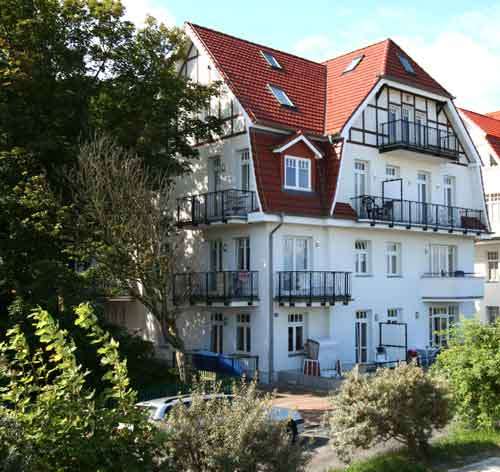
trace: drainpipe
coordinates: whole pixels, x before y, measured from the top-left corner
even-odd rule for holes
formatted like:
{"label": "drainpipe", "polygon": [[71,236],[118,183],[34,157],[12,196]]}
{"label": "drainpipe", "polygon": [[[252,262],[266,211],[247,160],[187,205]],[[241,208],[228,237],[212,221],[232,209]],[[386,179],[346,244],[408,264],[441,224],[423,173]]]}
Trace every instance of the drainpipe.
{"label": "drainpipe", "polygon": [[273,261],[274,235],[281,227],[283,224],[284,216],[282,212],[280,215],[280,223],[270,232],[269,237],[269,287],[269,357],[268,355],[269,364],[268,368],[269,374],[269,381],[271,384],[274,367],[274,265]]}

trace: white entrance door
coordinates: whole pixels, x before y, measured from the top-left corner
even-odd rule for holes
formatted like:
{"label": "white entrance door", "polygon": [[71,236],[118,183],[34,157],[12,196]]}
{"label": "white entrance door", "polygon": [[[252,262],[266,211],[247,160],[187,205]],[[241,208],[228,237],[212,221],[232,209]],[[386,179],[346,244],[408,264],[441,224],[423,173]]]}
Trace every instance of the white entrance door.
{"label": "white entrance door", "polygon": [[369,315],[368,311],[356,311],[355,330],[355,349],[356,363],[367,363],[369,360],[369,340],[370,324]]}

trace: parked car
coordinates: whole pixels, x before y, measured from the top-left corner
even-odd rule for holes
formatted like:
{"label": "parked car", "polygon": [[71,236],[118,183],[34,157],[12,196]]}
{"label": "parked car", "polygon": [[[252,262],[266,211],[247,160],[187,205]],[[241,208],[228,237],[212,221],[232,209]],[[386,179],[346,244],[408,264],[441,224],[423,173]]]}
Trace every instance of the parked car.
{"label": "parked car", "polygon": [[[137,403],[137,406],[149,412],[149,418],[153,421],[163,421],[167,420],[169,411],[177,404],[182,403],[188,408],[192,401],[192,397],[188,395],[183,396],[165,397],[154,399]],[[270,420],[278,422],[285,421],[288,423],[288,430],[291,436],[292,442],[295,442],[299,434],[304,433],[304,420],[298,411],[284,407],[272,406],[269,413]],[[221,394],[210,394],[203,397],[205,401],[227,398],[231,400],[235,395]]]}

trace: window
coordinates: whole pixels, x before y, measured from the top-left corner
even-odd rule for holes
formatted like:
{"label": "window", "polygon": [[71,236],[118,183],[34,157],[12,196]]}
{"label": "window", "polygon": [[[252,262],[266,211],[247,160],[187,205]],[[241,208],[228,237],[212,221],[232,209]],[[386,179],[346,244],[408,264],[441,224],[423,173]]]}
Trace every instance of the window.
{"label": "window", "polygon": [[236,269],[240,271],[250,271],[250,242],[249,238],[237,238],[236,241]]}
{"label": "window", "polygon": [[211,322],[211,326],[210,347],[211,351],[216,353],[223,354],[223,337],[224,319],[222,313],[212,313],[210,316]]}
{"label": "window", "polygon": [[402,308],[389,308],[387,311],[387,321],[389,322],[398,323],[396,322],[401,322],[402,316],[401,317],[402,312]]}
{"label": "window", "polygon": [[431,245],[430,252],[430,271],[433,276],[448,276],[457,270],[457,258],[456,253],[457,249],[455,246],[437,245]]}
{"label": "window", "polygon": [[455,178],[452,176],[444,176],[444,205],[449,206],[453,206],[455,201]]}
{"label": "window", "polygon": [[247,191],[250,190],[250,158],[249,151],[250,150],[246,149],[240,152],[240,157],[241,171],[240,180],[241,190]]}
{"label": "window", "polygon": [[344,70],[343,73],[346,73],[351,71],[355,69],[359,64],[364,57],[364,55],[360,55],[352,59],[352,60]]}
{"label": "window", "polygon": [[401,54],[398,54],[400,62],[407,73],[415,75],[416,74],[414,69],[409,59],[405,55]]}
{"label": "window", "polygon": [[294,103],[292,101],[285,92],[285,91],[278,87],[273,85],[268,85],[270,90],[281,105],[293,108],[295,107]]}
{"label": "window", "polygon": [[250,318],[250,314],[237,314],[236,335],[236,351],[240,352],[249,353],[251,352],[251,337]]}
{"label": "window", "polygon": [[401,244],[399,243],[390,242],[386,244],[386,274],[389,276],[397,276],[401,275]]}
{"label": "window", "polygon": [[261,53],[267,62],[272,68],[277,69],[282,69],[282,67],[275,57],[269,52],[265,51],[261,51]]}
{"label": "window", "polygon": [[368,162],[356,160],[354,164],[355,188],[355,197],[359,197],[368,194]]}
{"label": "window", "polygon": [[491,324],[494,324],[500,317],[500,307],[496,306],[488,306],[486,307],[487,317],[487,322]]}
{"label": "window", "polygon": [[298,353],[304,351],[304,314],[288,314],[288,353]]}
{"label": "window", "polygon": [[486,200],[490,221],[493,228],[497,227],[500,223],[500,193],[492,193],[486,195]]}
{"label": "window", "polygon": [[355,241],[355,273],[359,275],[360,274],[370,274],[370,250],[369,252],[370,245],[369,241]]}
{"label": "window", "polygon": [[444,347],[447,345],[450,333],[449,331],[458,320],[458,313],[457,306],[453,305],[447,306],[431,306],[429,310],[430,320],[430,345],[433,347]]}
{"label": "window", "polygon": [[287,156],[285,159],[285,188],[306,191],[311,191],[311,161],[308,159]]}
{"label": "window", "polygon": [[399,178],[400,172],[398,167],[391,165],[387,165],[386,168],[386,175],[387,179],[395,179]]}
{"label": "window", "polygon": [[499,258],[498,251],[488,251],[487,255],[488,271],[488,281],[493,282],[499,282]]}

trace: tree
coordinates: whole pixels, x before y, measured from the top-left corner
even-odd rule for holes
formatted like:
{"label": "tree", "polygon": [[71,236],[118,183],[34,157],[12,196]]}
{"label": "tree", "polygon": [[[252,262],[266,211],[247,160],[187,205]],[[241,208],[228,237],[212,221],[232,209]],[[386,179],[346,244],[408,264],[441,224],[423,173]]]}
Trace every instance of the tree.
{"label": "tree", "polygon": [[0,389],[0,445],[0,465],[6,470],[46,472],[50,470],[67,471],[94,470],[98,471],[145,470],[161,470],[165,457],[163,446],[164,435],[146,419],[146,415],[135,407],[136,395],[129,387],[126,363],[119,358],[117,343],[97,325],[97,319],[89,305],[81,305],[76,310],[76,324],[87,333],[89,341],[98,345],[101,362],[106,369],[104,379],[108,388],[99,396],[87,388],[85,382],[86,371],[76,362],[74,342],[48,312],[38,308],[30,317],[40,341],[40,347],[32,352],[19,325],[9,330],[6,342],[0,345],[2,364],[1,374],[6,380],[6,386]]}
{"label": "tree", "polygon": [[415,365],[399,365],[394,369],[379,369],[373,377],[361,375],[356,371],[350,374],[341,387],[340,392],[331,398],[332,409],[329,419],[330,432],[333,446],[341,459],[350,461],[353,451],[357,448],[367,449],[377,443],[393,439],[407,446],[411,454],[418,456],[426,455],[428,448],[428,442],[434,429],[442,429],[450,419],[446,389],[438,380],[432,378]]}
{"label": "tree", "polygon": [[186,407],[181,403],[175,405],[169,413],[167,425],[169,433],[167,443],[176,470],[188,470],[194,472],[238,471],[243,472],[265,471],[270,472],[291,472],[304,470],[309,458],[304,449],[304,444],[290,442],[287,421],[277,422],[270,420],[271,395],[260,397],[254,384],[233,384],[233,398],[221,397],[206,401],[201,388],[195,388],[190,406]]}
{"label": "tree", "polygon": [[468,320],[452,330],[452,334],[447,348],[440,353],[433,368],[434,373],[446,378],[450,386],[454,406],[459,419],[469,427],[500,428],[500,319],[493,324],[485,325],[477,321]]}
{"label": "tree", "polygon": [[99,137],[81,146],[77,172],[69,176],[73,182],[74,199],[79,210],[77,233],[90,236],[82,244],[95,261],[97,267],[104,279],[111,280],[144,305],[153,315],[161,327],[163,338],[176,350],[182,381],[186,380],[184,353],[184,343],[177,326],[179,310],[171,304],[173,274],[185,259],[184,239],[179,235],[175,224],[172,196],[172,184],[167,173],[159,170],[152,171],[138,156],[120,146],[109,137]]}
{"label": "tree", "polygon": [[80,142],[88,140],[97,131],[111,133],[121,146],[133,150],[151,166],[161,169],[171,178],[188,171],[198,151],[189,145],[192,139],[208,139],[220,128],[216,120],[200,120],[198,112],[205,108],[218,89],[218,85],[204,86],[190,82],[178,74],[176,65],[186,54],[186,40],[181,30],[165,27],[150,17],[141,31],[123,18],[124,8],[119,0],[0,0],[0,296],[10,301],[17,296],[35,306],[40,303],[57,313],[61,299],[71,304],[79,302],[78,287],[84,283],[69,270],[76,256],[72,253],[73,239],[72,203],[63,170],[76,164]]}

